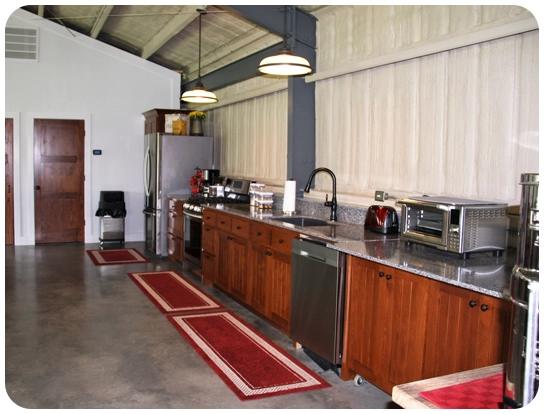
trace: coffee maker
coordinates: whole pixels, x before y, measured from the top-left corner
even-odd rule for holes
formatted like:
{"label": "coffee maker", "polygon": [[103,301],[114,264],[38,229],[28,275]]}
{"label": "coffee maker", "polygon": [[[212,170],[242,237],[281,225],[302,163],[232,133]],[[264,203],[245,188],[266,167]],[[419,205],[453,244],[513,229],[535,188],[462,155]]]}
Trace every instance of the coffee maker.
{"label": "coffee maker", "polygon": [[202,190],[204,197],[208,197],[210,194],[210,186],[217,184],[217,180],[219,179],[220,174],[220,170],[216,169],[205,169],[203,170],[202,171],[202,184],[203,190]]}
{"label": "coffee maker", "polygon": [[513,270],[510,287],[510,293],[513,304],[512,324],[510,334],[510,342],[508,359],[506,367],[505,388],[503,401],[506,408],[521,408],[530,403],[536,395],[539,385],[539,219],[538,196],[539,174],[522,174],[521,179],[522,190],[518,239],[517,262]]}

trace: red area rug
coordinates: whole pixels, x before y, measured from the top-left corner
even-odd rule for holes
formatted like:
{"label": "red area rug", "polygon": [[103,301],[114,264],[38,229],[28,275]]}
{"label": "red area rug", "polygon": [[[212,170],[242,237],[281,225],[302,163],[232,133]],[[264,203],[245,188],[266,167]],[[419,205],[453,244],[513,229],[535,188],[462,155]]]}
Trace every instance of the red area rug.
{"label": "red area rug", "polygon": [[129,273],[130,278],[135,282],[146,295],[163,313],[184,312],[199,312],[223,308],[224,307],[205,293],[196,287],[175,271],[154,271],[152,272],[147,272]]}
{"label": "red area rug", "polygon": [[129,264],[134,263],[145,263],[150,261],[137,250],[132,248],[125,249],[96,250],[86,250],[87,253],[93,261],[95,265]]}
{"label": "red area rug", "polygon": [[440,408],[447,409],[496,409],[503,408],[502,400],[505,377],[503,373],[496,375],[455,385],[424,392],[418,394]]}
{"label": "red area rug", "polygon": [[285,394],[326,388],[331,386],[316,374],[286,353],[228,311],[221,311],[202,314],[167,316],[171,322],[204,360],[241,400],[255,399]]}

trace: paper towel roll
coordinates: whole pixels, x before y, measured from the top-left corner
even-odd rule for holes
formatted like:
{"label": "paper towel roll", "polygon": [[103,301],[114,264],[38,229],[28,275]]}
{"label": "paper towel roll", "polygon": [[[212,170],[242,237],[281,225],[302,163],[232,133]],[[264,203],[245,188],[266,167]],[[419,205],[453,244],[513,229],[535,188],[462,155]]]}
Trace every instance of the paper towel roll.
{"label": "paper towel roll", "polygon": [[290,213],[295,212],[296,194],[296,181],[290,180],[285,182],[284,196],[283,201],[283,212]]}

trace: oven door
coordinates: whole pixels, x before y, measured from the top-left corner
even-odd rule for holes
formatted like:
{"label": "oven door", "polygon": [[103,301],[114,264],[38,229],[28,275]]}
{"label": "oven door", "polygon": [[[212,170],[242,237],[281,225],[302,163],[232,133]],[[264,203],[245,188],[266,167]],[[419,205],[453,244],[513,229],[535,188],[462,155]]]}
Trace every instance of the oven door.
{"label": "oven door", "polygon": [[449,209],[447,206],[419,204],[402,204],[401,239],[433,246],[442,249],[447,249],[449,218]]}
{"label": "oven door", "polygon": [[194,213],[184,212],[184,259],[200,267],[201,265],[202,232],[202,216]]}

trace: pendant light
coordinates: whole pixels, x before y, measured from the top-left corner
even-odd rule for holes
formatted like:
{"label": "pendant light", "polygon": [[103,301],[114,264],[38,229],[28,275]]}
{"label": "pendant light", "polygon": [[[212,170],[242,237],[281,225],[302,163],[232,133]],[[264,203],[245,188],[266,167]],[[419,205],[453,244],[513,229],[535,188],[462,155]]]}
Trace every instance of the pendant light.
{"label": "pendant light", "polygon": [[212,92],[205,89],[201,81],[201,24],[202,14],[206,13],[205,11],[199,9],[199,52],[198,75],[198,79],[193,90],[184,92],[182,95],[181,100],[191,103],[214,103],[218,101],[216,95]]}
{"label": "pendant light", "polygon": [[312,72],[312,69],[309,63],[305,58],[294,55],[292,51],[288,46],[287,38],[293,35],[291,34],[287,35],[287,12],[288,6],[284,6],[284,22],[283,45],[282,49],[279,50],[275,56],[265,57],[260,63],[258,70],[265,74],[278,75],[282,76],[305,75]]}

